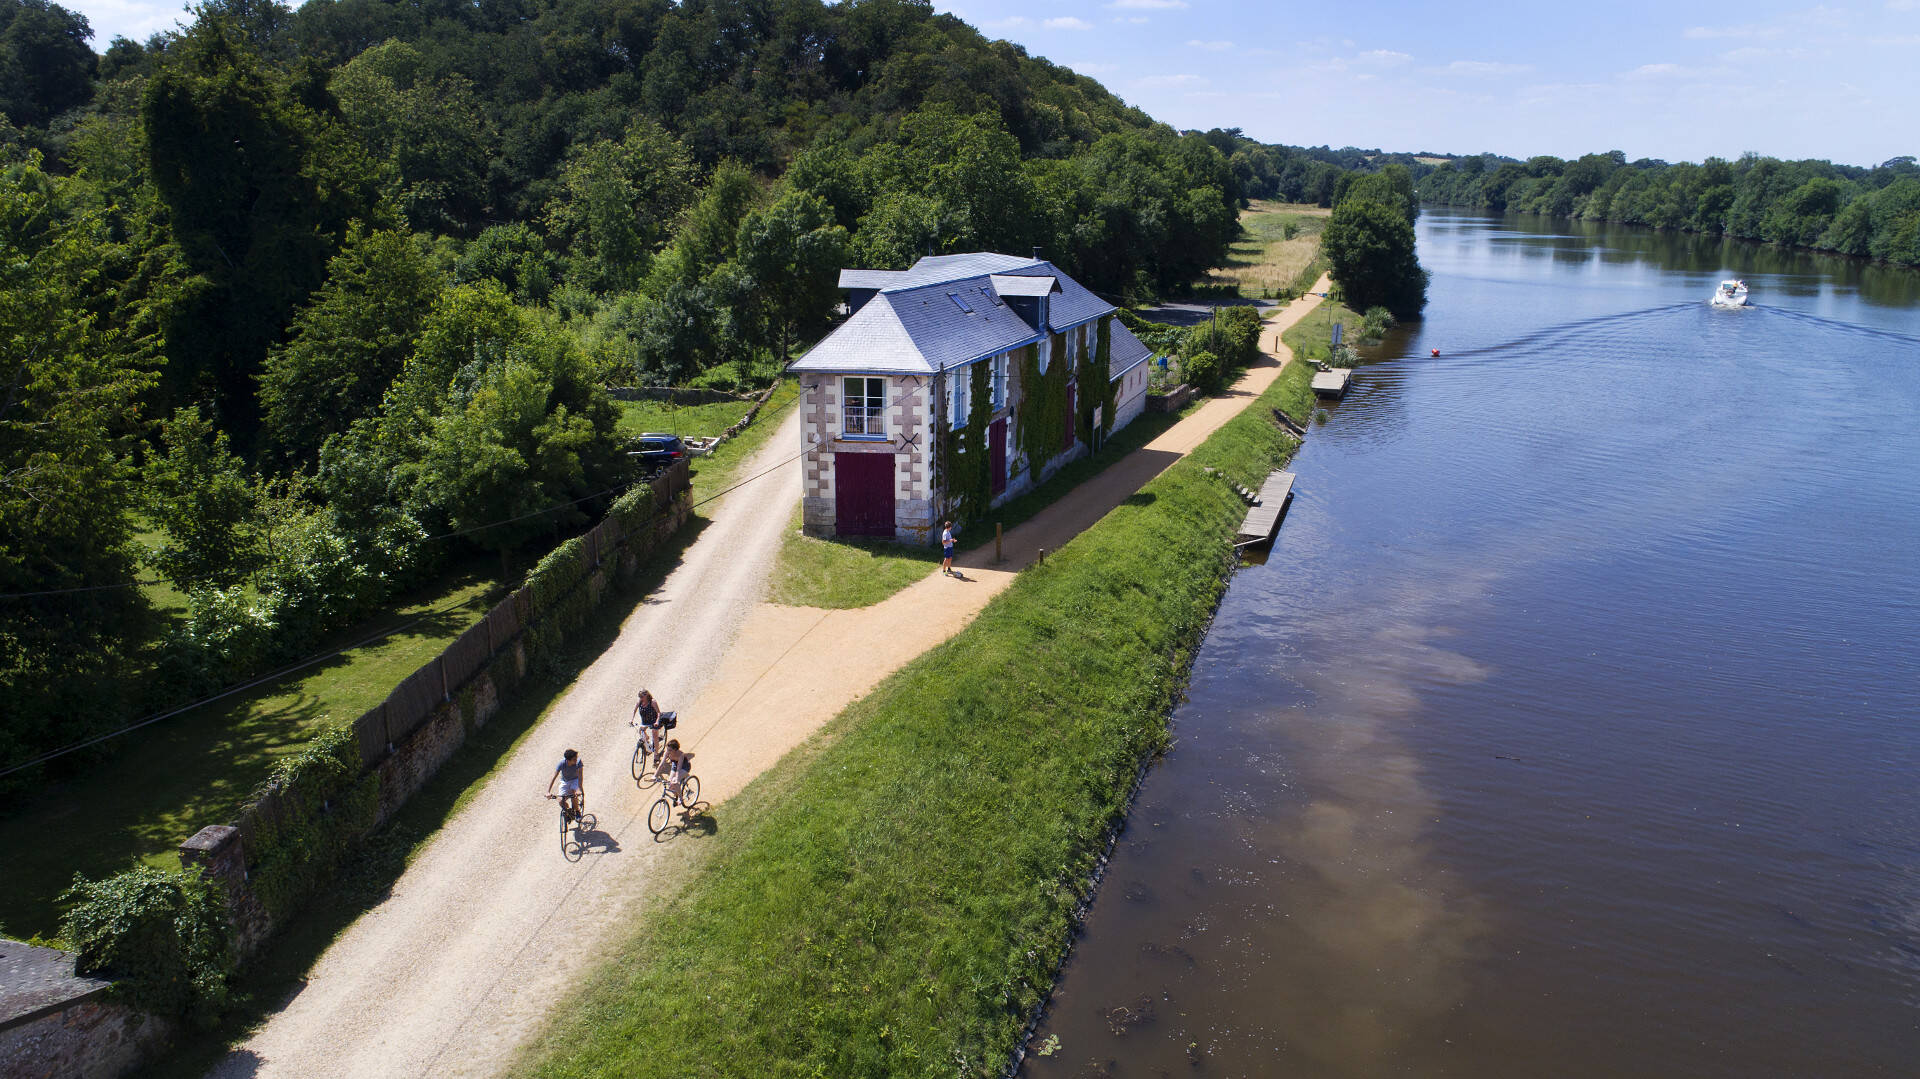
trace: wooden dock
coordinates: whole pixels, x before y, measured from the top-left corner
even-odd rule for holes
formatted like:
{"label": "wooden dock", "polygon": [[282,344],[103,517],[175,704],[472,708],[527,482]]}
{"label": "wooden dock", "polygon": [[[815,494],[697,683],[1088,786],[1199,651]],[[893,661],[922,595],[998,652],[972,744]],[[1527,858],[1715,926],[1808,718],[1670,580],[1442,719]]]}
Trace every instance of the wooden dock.
{"label": "wooden dock", "polygon": [[1291,498],[1295,475],[1286,471],[1274,471],[1268,476],[1259,493],[1255,504],[1250,508],[1235,540],[1235,546],[1241,546],[1269,542],[1275,537],[1285,511]]}
{"label": "wooden dock", "polygon": [[1319,371],[1312,376],[1311,389],[1317,396],[1339,398],[1347,391],[1353,371],[1347,368],[1332,368]]}

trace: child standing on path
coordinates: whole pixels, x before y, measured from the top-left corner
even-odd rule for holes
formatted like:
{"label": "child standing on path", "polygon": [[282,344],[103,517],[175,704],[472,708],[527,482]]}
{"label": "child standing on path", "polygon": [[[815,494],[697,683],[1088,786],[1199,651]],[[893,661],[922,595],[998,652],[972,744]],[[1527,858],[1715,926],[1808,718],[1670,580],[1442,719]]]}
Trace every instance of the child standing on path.
{"label": "child standing on path", "polygon": [[951,567],[955,549],[954,537],[951,520],[943,521],[943,530],[941,536],[941,542],[943,550],[942,573],[948,575],[954,575]]}

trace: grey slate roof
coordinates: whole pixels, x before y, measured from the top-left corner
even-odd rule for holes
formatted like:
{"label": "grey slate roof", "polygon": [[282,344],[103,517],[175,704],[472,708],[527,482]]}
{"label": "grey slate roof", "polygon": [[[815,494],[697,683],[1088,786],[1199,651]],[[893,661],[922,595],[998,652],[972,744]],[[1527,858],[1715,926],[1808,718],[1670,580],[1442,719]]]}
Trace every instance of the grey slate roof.
{"label": "grey slate roof", "polygon": [[994,287],[994,277],[1053,279],[1053,286],[1007,282],[1014,295],[1049,295],[1049,331],[1070,327],[1111,312],[1114,308],[1044,260],[982,252],[923,258],[906,271],[843,270],[840,277],[842,288],[880,288],[876,295],[844,323],[793,364],[793,370],[914,374],[929,374],[1004,352],[1042,338],[1042,331],[1017,315]]}
{"label": "grey slate roof", "polygon": [[1059,290],[1057,279],[1051,276],[1027,276],[995,274],[989,276],[990,285],[1000,296],[1016,296],[1031,297],[1044,296]]}
{"label": "grey slate roof", "polygon": [[1109,342],[1109,378],[1116,378],[1133,366],[1152,355],[1151,351],[1116,318],[1112,324]]}

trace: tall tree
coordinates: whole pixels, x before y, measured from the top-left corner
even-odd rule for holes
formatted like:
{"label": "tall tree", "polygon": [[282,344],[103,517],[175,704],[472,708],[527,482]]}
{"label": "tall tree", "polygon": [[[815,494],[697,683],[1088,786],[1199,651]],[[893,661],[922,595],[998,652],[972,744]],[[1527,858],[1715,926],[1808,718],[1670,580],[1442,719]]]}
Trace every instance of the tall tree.
{"label": "tall tree", "polygon": [[622,140],[597,143],[576,153],[561,177],[561,191],[546,215],[549,232],[570,256],[569,279],[601,292],[631,289],[645,277],[653,254],[668,238],[675,217],[693,201],[695,169],[682,144],[653,121],[641,117],[633,121]]}
{"label": "tall tree", "polygon": [[1413,227],[1397,204],[1352,195],[1337,205],[1322,236],[1321,247],[1329,261],[1332,278],[1340,285],[1346,305],[1359,311],[1382,305],[1401,321],[1417,318],[1425,303],[1427,273],[1418,265]]}
{"label": "tall tree", "polygon": [[156,567],[183,592],[206,586],[225,588],[237,584],[255,567],[259,540],[253,528],[253,494],[242,462],[230,451],[228,438],[195,408],[183,408],[162,424],[161,449],[147,464],[145,489],[149,517],[162,528],[164,540],[149,556]]}
{"label": "tall tree", "polygon": [[85,16],[44,0],[0,0],[0,113],[21,127],[43,127],[56,115],[88,101],[98,60],[87,43],[93,33]]}
{"label": "tall tree", "polygon": [[176,393],[210,392],[230,430],[250,438],[257,414],[254,377],[297,305],[324,280],[326,262],[346,234],[350,220],[371,216],[378,202],[377,170],[339,126],[307,105],[312,88],[296,88],[260,60],[237,25],[208,14],[188,29],[147,85],[141,107],[153,180],[170,210],[173,230],[196,277],[185,299],[169,313],[165,332]]}
{"label": "tall tree", "polygon": [[847,232],[833,221],[831,210],[824,199],[807,193],[788,191],[768,207],[751,214],[739,224],[736,261],[747,280],[735,292],[736,302],[759,314],[762,343],[771,344],[783,364],[787,361],[795,334],[823,322],[837,297],[836,273],[846,260]]}
{"label": "tall tree", "polygon": [[139,399],[153,384],[154,349],[135,330],[139,317],[105,318],[96,309],[138,305],[138,297],[124,297],[100,268],[118,261],[113,233],[72,192],[73,182],[49,177],[31,159],[0,169],[0,594],[0,690],[8,721],[0,724],[0,764],[11,764],[60,743],[75,740],[119,719],[133,633],[145,604],[133,584],[135,565],[130,516],[135,500],[133,454],[140,431]]}
{"label": "tall tree", "polygon": [[293,462],[310,462],[328,435],[344,431],[352,422],[376,411],[389,384],[399,374],[443,288],[443,278],[410,234],[385,231],[354,235],[330,263],[327,281],[292,321],[288,343],[271,354],[260,378],[266,440]]}

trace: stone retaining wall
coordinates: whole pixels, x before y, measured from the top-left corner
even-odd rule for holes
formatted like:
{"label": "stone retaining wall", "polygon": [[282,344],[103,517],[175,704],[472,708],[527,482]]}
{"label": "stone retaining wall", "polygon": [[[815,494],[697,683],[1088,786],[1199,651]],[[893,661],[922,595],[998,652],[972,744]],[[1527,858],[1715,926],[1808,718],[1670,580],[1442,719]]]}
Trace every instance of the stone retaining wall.
{"label": "stone retaining wall", "polygon": [[[423,672],[439,663],[442,681],[434,682],[434,702],[407,732],[389,743],[363,736],[360,746],[365,769],[377,775],[378,806],[373,828],[385,823],[436,774],[472,732],[489,722],[520,685],[529,671],[526,636],[531,620],[509,640],[488,640],[492,655],[465,681],[447,681],[443,660],[429,662]],[[275,931],[272,915],[252,887],[247,837],[252,830],[250,806],[236,823],[205,826],[178,848],[182,862],[223,885],[235,931],[236,950],[243,958],[255,952]],[[648,557],[682,528],[691,512],[688,463],[682,460],[652,481],[660,504],[658,514],[641,529],[602,550],[593,544],[592,569],[578,587],[587,590],[587,607],[597,606],[611,584],[633,580]]]}
{"label": "stone retaining wall", "polygon": [[115,1079],[130,1072],[165,1048],[173,1034],[171,1024],[109,999],[110,982],[76,975],[70,954],[0,938],[0,1075],[12,1079]]}

